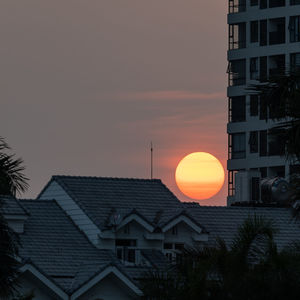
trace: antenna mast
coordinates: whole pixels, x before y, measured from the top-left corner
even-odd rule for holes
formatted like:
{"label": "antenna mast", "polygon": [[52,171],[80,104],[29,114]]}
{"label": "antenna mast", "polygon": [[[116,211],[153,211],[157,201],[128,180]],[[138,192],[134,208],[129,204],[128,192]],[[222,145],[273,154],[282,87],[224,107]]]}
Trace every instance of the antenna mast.
{"label": "antenna mast", "polygon": [[151,179],[153,179],[153,145],[151,140],[151,150],[150,148],[151,152]]}

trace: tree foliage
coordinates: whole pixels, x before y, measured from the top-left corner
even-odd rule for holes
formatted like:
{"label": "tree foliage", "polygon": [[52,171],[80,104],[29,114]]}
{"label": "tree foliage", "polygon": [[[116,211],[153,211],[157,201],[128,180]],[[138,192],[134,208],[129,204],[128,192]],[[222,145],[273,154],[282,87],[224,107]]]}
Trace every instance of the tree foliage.
{"label": "tree foliage", "polygon": [[[17,259],[19,242],[16,234],[11,230],[6,221],[3,214],[3,201],[0,201],[0,299],[7,299],[14,295],[16,286],[16,280],[18,276],[18,272],[19,264]],[[17,192],[23,192],[28,188],[27,178],[23,173],[24,169],[23,162],[21,158],[15,158],[15,155],[8,153],[11,149],[10,148],[3,138],[0,137],[0,195],[6,195],[15,196]],[[8,197],[6,201],[9,201]]]}
{"label": "tree foliage", "polygon": [[270,119],[277,122],[271,130],[270,133],[279,137],[280,142],[285,143],[287,157],[292,160],[296,159],[297,164],[300,162],[300,98],[300,69],[298,68],[289,72],[282,72],[278,75],[269,77],[268,81],[262,83],[251,85],[249,88],[250,93],[260,95],[261,108],[263,104],[268,108],[268,112],[267,120]]}
{"label": "tree foliage", "polygon": [[12,149],[8,145],[3,138],[0,137],[0,195],[9,195],[16,196],[17,191],[20,193],[25,191],[28,187],[28,179],[23,172],[25,168],[23,165],[23,160],[20,158],[15,158],[15,154],[6,153]]}
{"label": "tree foliage", "polygon": [[273,222],[262,217],[253,216],[246,219],[244,223],[239,229],[230,247],[220,238],[214,247],[193,248],[185,250],[177,264],[172,266],[164,272],[155,271],[143,278],[142,282],[145,299],[156,300],[160,299],[173,300],[181,299],[192,300],[196,299],[219,300],[237,300],[294,299],[298,299],[300,292],[300,244],[295,243],[279,251],[274,240],[275,229]]}

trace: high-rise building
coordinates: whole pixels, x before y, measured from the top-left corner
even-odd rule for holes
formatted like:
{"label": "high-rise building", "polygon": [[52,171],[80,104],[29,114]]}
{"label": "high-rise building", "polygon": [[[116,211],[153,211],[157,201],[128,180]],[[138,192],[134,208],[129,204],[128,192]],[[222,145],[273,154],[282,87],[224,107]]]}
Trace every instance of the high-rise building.
{"label": "high-rise building", "polygon": [[300,65],[300,0],[229,0],[228,24],[229,28],[228,45],[228,124],[227,128],[228,136],[228,205],[232,202],[236,193],[235,174],[239,171],[255,171],[261,178],[278,176],[287,178],[291,170],[290,164],[283,155],[285,150],[283,143],[268,135],[268,131],[275,123],[268,118],[272,113],[267,108],[263,99],[250,93],[246,86],[266,81],[269,75],[280,74],[285,69]]}

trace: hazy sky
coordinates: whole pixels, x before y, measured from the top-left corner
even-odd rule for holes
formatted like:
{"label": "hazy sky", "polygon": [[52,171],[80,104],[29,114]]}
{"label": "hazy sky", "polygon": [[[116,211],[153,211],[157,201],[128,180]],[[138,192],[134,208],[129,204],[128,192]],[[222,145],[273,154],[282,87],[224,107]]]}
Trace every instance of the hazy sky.
{"label": "hazy sky", "polygon": [[[1,102],[0,133],[26,163],[26,175],[30,178],[30,189],[24,197],[35,197],[53,174],[149,178],[150,174],[150,141],[154,142],[154,177],[159,178],[182,200],[187,200],[176,188],[174,174],[177,163],[187,154],[197,151],[209,152],[219,158],[226,170],[227,146],[226,126],[227,116],[226,79],[226,50],[227,46],[226,1],[216,0],[205,1],[197,0],[50,0],[28,0],[24,1],[0,0],[0,88]],[[222,205],[226,203],[226,182],[220,193],[210,200],[201,202],[203,204]]]}

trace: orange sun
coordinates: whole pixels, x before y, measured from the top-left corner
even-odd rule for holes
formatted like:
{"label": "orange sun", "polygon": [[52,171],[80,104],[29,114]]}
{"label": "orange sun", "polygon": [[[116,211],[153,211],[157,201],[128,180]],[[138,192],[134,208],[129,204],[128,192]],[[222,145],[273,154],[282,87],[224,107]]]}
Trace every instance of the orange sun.
{"label": "orange sun", "polygon": [[181,192],[192,199],[201,200],[210,198],[219,192],[223,185],[225,176],[223,167],[218,159],[212,155],[208,153],[204,152],[196,152],[188,155],[183,158],[179,163],[176,169],[175,177],[177,185]]}

